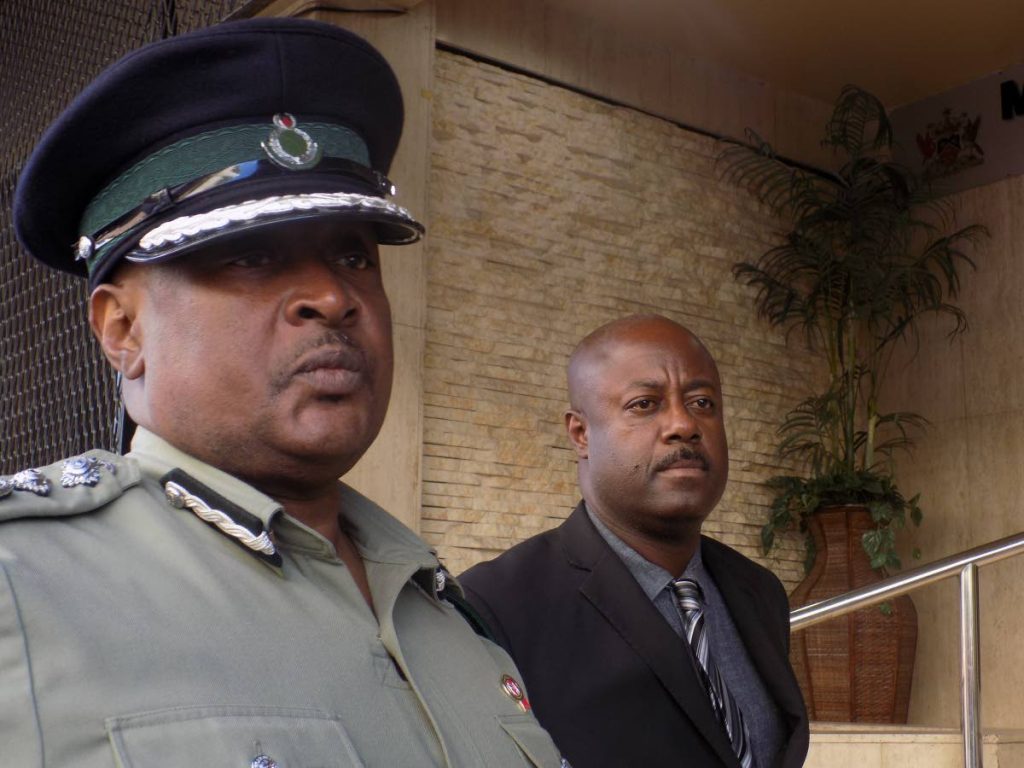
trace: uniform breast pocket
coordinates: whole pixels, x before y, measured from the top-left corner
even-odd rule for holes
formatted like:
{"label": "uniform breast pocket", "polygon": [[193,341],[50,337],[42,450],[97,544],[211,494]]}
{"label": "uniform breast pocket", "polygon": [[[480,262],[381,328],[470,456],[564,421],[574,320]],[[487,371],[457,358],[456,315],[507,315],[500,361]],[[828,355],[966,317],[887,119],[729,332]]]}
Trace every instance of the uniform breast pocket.
{"label": "uniform breast pocket", "polygon": [[107,719],[106,725],[120,768],[180,768],[184,766],[200,766],[212,768],[359,768],[365,768],[341,722],[331,714],[315,710],[267,707],[227,706],[211,706],[168,709]]}
{"label": "uniform breast pocket", "polygon": [[512,739],[531,765],[541,768],[552,768],[569,765],[561,760],[549,735],[531,715],[500,715],[497,719],[504,730]]}

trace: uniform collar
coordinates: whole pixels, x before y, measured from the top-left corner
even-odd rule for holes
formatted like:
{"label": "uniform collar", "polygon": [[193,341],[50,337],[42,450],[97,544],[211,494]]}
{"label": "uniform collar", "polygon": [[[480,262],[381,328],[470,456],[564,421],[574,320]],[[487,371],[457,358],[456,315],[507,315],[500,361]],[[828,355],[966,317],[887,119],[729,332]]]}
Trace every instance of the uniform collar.
{"label": "uniform collar", "polygon": [[178,449],[148,430],[137,427],[128,457],[137,461],[144,473],[159,477],[174,469],[180,469],[229,501],[260,519],[264,527],[269,530],[273,519],[283,510],[279,503],[242,480],[205,463]]}
{"label": "uniform collar", "polygon": [[[286,514],[278,502],[247,483],[180,450],[148,430],[137,427],[129,456],[136,461],[144,473],[160,478],[173,469],[179,469],[226,499],[259,519],[281,545],[326,557],[334,555],[333,546],[318,533],[297,519]],[[350,533],[361,555],[365,560],[387,564],[416,564],[419,568],[435,569],[440,565],[435,551],[404,525],[372,501],[341,482],[341,508]]]}
{"label": "uniform collar", "polygon": [[344,518],[351,527],[351,534],[362,557],[366,560],[389,564],[394,564],[415,562],[423,568],[436,568],[439,564],[435,551],[407,527],[372,501],[345,484],[342,484],[342,507]]}

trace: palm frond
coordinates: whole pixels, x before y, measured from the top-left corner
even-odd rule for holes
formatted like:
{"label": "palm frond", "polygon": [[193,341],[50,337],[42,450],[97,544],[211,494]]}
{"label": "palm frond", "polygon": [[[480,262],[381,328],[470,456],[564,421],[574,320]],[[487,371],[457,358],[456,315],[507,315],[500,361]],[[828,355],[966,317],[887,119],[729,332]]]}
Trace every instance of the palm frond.
{"label": "palm frond", "polygon": [[[842,88],[831,118],[826,126],[826,136],[822,144],[842,150],[851,156],[860,155],[865,149],[876,150],[891,147],[893,139],[893,130],[885,109],[881,101],[871,94],[856,86],[848,84]],[[867,136],[873,130],[873,136]]]}

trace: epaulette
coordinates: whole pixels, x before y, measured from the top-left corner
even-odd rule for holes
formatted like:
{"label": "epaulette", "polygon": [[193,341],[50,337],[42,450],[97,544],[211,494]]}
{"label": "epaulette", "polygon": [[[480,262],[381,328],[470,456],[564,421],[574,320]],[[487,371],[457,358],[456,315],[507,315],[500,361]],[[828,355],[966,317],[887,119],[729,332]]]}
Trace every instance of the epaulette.
{"label": "epaulette", "polygon": [[0,522],[31,518],[58,518],[88,513],[99,509],[120,496],[129,488],[139,483],[140,471],[135,462],[118,455],[100,450],[93,450],[81,455],[69,458],[44,467],[24,469],[12,475],[0,476]]}

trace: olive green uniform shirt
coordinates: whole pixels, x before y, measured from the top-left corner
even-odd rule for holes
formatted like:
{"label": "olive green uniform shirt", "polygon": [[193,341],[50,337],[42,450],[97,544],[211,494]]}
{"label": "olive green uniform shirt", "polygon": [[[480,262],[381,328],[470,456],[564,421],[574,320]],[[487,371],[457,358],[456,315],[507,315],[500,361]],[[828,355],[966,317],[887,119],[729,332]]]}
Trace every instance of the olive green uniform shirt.
{"label": "olive green uniform shirt", "polygon": [[[0,497],[0,750],[4,764],[24,768],[182,768],[245,768],[410,767],[559,766],[557,750],[523,703],[502,688],[503,675],[520,678],[511,660],[498,647],[480,638],[433,586],[440,565],[433,551],[409,530],[353,489],[343,488],[343,515],[366,566],[376,617],[328,540],[282,511],[278,503],[237,479],[186,455],[141,429],[126,458],[94,450],[89,455],[106,462],[95,485],[61,486],[62,464],[41,470],[53,487],[46,496],[19,489]],[[265,525],[282,560],[277,566],[187,509],[172,506],[160,479],[177,467],[225,502],[251,513]]]}

